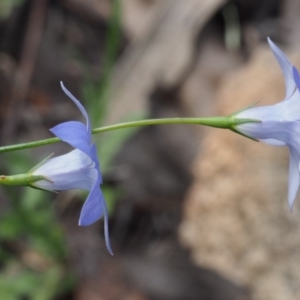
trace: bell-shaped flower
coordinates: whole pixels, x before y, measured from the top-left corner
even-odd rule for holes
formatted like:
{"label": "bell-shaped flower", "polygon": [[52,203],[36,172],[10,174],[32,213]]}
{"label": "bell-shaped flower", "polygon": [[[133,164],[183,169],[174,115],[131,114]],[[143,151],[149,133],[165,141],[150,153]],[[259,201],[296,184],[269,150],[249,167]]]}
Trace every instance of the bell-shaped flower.
{"label": "bell-shaped flower", "polygon": [[268,38],[269,44],[280,66],[284,76],[286,87],[286,95],[284,100],[274,105],[258,107],[253,107],[237,113],[232,116],[237,121],[241,119],[252,119],[257,121],[235,125],[233,129],[251,138],[276,146],[288,146],[290,154],[289,173],[289,184],[288,201],[291,211],[299,188],[300,180],[299,168],[300,156],[300,95],[299,91],[300,85],[300,80],[298,72],[292,65],[282,51]]}
{"label": "bell-shaped flower", "polygon": [[31,185],[37,188],[54,191],[73,189],[89,190],[89,194],[82,208],[79,220],[79,226],[85,226],[90,225],[104,216],[104,225],[106,246],[110,253],[112,254],[109,238],[108,225],[108,212],[105,200],[100,187],[102,180],[96,147],[92,140],[91,125],[87,113],[82,105],[64,86],[61,81],[61,87],[66,94],[76,105],[86,119],[86,125],[77,121],[69,121],[58,125],[49,130],[63,141],[73,146],[76,149],[64,155],[45,160],[31,171],[31,175],[35,176],[39,175],[44,176],[44,180],[35,181]]}
{"label": "bell-shaped flower", "polygon": [[32,169],[29,173],[34,176],[43,175],[46,179],[33,182],[30,184],[36,188],[50,191],[54,191],[74,189],[91,190],[98,176],[94,161],[83,152],[77,149],[76,149],[68,153],[57,157],[47,159],[37,166]]}

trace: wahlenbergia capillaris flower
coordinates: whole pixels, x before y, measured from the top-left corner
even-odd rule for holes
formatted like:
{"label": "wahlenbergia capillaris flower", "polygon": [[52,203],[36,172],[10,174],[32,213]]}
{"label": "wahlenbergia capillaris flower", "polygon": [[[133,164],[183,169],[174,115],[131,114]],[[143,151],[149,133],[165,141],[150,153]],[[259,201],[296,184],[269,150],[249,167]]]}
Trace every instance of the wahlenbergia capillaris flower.
{"label": "wahlenbergia capillaris flower", "polygon": [[253,107],[233,115],[236,120],[241,119],[254,119],[259,122],[253,122],[245,123],[234,126],[234,130],[239,132],[248,137],[276,146],[288,146],[290,154],[289,171],[288,203],[291,211],[300,185],[299,161],[300,163],[300,95],[299,91],[300,87],[300,78],[297,70],[292,65],[282,51],[268,38],[269,44],[280,66],[284,76],[286,87],[286,95],[284,100],[274,105],[258,107]]}
{"label": "wahlenbergia capillaris flower", "polygon": [[[105,233],[107,247],[111,253],[108,235],[107,208],[100,187],[102,180],[96,152],[96,148],[91,139],[91,126],[86,111],[80,103],[62,84],[63,91],[68,95],[81,111],[86,120],[86,125],[75,121],[71,121],[58,125],[50,130],[58,137],[38,141],[0,147],[0,153],[25,149],[47,145],[63,140],[76,149],[65,155],[54,158],[48,159],[26,174],[8,176],[0,174],[0,184],[9,185],[28,185],[47,190],[63,190],[77,188],[91,191],[82,209],[79,225],[90,225],[104,215]],[[288,146],[290,154],[289,181],[288,201],[290,209],[292,209],[299,187],[300,181],[299,167],[300,157],[300,78],[297,70],[292,65],[284,54],[269,38],[269,44],[282,70],[286,86],[286,95],[284,100],[274,105],[259,107],[252,107],[225,117],[149,119],[116,124],[94,129],[92,133],[100,133],[108,131],[132,127],[169,124],[194,124],[233,130],[253,139],[258,140],[274,146]]]}
{"label": "wahlenbergia capillaris flower", "polygon": [[[54,191],[74,189],[81,189],[90,191],[81,211],[79,222],[79,226],[86,226],[95,222],[104,216],[104,220],[105,240],[108,251],[112,254],[109,238],[108,225],[108,212],[105,200],[100,187],[102,183],[102,179],[96,147],[92,140],[91,125],[87,113],[82,105],[64,86],[61,81],[61,87],[66,94],[76,105],[86,119],[86,125],[77,121],[69,121],[58,125],[49,130],[63,141],[76,149],[64,155],[48,159],[43,162],[33,169],[30,173],[31,178],[39,178],[39,180],[29,183],[32,187]],[[44,179],[40,180],[41,175]]]}

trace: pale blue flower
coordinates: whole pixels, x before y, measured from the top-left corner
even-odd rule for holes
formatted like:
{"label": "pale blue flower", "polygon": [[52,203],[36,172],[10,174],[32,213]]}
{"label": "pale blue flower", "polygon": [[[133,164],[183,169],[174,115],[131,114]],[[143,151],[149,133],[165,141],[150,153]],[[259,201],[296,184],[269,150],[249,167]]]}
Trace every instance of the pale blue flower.
{"label": "pale blue flower", "polygon": [[86,119],[86,125],[77,121],[71,121],[60,124],[49,130],[63,141],[71,145],[75,149],[67,154],[49,159],[37,166],[31,173],[33,175],[41,175],[45,176],[46,180],[37,181],[32,184],[34,187],[53,191],[75,189],[81,189],[90,191],[81,211],[79,222],[79,226],[86,226],[95,222],[104,216],[104,220],[105,240],[108,251],[112,254],[109,238],[108,225],[108,212],[105,200],[100,187],[102,180],[96,147],[92,140],[91,125],[87,114],[84,108],[81,104],[64,86],[61,81],[61,87],[66,94],[76,105]]}
{"label": "pale blue flower", "polygon": [[288,201],[290,209],[292,209],[300,184],[300,176],[299,172],[300,152],[300,95],[299,91],[300,85],[300,81],[298,73],[281,50],[268,38],[269,44],[280,66],[284,76],[286,87],[286,95],[284,100],[274,105],[250,108],[238,113],[234,117],[237,119],[253,119],[260,122],[252,122],[236,125],[234,129],[251,138],[262,141],[268,144],[278,146],[288,146],[290,154],[289,173],[289,182]]}

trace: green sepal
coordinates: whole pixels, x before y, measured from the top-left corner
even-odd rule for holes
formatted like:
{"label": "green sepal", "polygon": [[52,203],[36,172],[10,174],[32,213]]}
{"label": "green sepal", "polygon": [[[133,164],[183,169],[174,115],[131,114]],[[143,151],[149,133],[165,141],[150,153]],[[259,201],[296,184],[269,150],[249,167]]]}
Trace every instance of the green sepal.
{"label": "green sepal", "polygon": [[259,101],[258,101],[254,103],[237,111],[230,115],[230,117],[234,117],[238,114],[242,112],[252,108],[257,105],[258,102],[259,104]]}
{"label": "green sepal", "polygon": [[45,176],[43,175],[32,175],[32,173],[42,165],[43,165],[45,161],[49,159],[55,153],[53,153],[43,160],[37,165],[31,169],[28,173],[24,174],[20,174],[8,176],[4,175],[0,175],[0,184],[4,185],[25,186],[29,186],[33,188],[47,191],[49,191],[44,189],[35,187],[33,183],[38,181],[45,180],[50,182],[52,181]]}
{"label": "green sepal", "polygon": [[252,140],[256,142],[259,142],[259,140],[253,138],[246,135],[239,131],[234,128],[231,128],[230,130],[240,135],[242,135],[242,136]]}
{"label": "green sepal", "polygon": [[[256,119],[242,118],[236,118],[236,116],[242,112],[247,110],[255,106],[258,102],[255,103],[250,105],[235,112],[230,115],[229,114],[231,128],[230,129],[237,133],[241,133],[235,130],[235,126],[247,123],[261,123],[261,120]],[[242,135],[246,137],[248,137],[243,134]]]}
{"label": "green sepal", "polygon": [[[57,191],[46,189],[34,186],[34,185],[31,184],[27,185],[34,189],[48,192],[52,192],[58,194],[60,193]],[[46,180],[50,182],[53,182],[51,181],[45,177],[41,180]]]}
{"label": "green sepal", "polygon": [[27,174],[31,174],[37,169],[41,166],[49,159],[55,154],[53,153],[52,152],[49,156],[44,159],[39,163],[27,172],[29,173]]}
{"label": "green sepal", "polygon": [[259,142],[260,141],[244,134],[236,129],[236,126],[243,124],[250,123],[261,123],[261,120],[256,119],[240,118],[236,118],[236,116],[240,113],[249,109],[255,106],[258,102],[255,103],[239,110],[229,116],[231,119],[231,126],[230,130],[245,137],[257,142]]}

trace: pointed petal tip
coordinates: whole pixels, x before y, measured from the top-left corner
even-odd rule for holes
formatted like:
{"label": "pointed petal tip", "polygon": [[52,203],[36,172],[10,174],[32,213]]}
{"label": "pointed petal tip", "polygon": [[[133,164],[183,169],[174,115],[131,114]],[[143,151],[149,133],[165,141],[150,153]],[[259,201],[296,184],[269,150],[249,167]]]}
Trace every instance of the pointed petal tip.
{"label": "pointed petal tip", "polygon": [[75,98],[65,86],[64,87],[63,81],[60,81],[60,85],[62,89],[67,96],[72,99],[72,96]]}
{"label": "pointed petal tip", "polygon": [[81,218],[80,217],[78,224],[78,226],[85,227],[93,224],[95,222],[90,222]]}
{"label": "pointed petal tip", "polygon": [[110,255],[113,256],[114,256],[114,254],[111,248],[111,246],[106,244],[107,249]]}
{"label": "pointed petal tip", "polygon": [[63,81],[60,81],[60,85],[63,90],[63,91],[67,90],[63,83]]}
{"label": "pointed petal tip", "polygon": [[291,201],[289,201],[289,209],[292,214],[293,212],[293,210],[295,199]]}
{"label": "pointed petal tip", "polygon": [[85,118],[87,122],[87,124],[86,124],[88,132],[92,131],[91,130],[91,127],[88,115],[85,109],[78,99],[65,87],[62,81],[60,81],[60,83],[61,87],[64,92],[75,104],[79,109]]}
{"label": "pointed petal tip", "polygon": [[113,253],[110,242],[109,231],[108,216],[109,218],[108,209],[105,200],[103,201],[104,217],[104,233],[106,246],[110,254],[113,256]]}
{"label": "pointed petal tip", "polygon": [[273,42],[269,36],[267,37],[267,41],[271,49],[278,48],[274,42]]}
{"label": "pointed petal tip", "polygon": [[268,37],[267,39],[270,47],[272,51],[275,56],[277,61],[279,64],[284,76],[286,87],[286,95],[285,99],[287,99],[291,97],[295,90],[295,84],[292,71],[291,68],[292,65],[289,60],[279,47]]}
{"label": "pointed petal tip", "polygon": [[[281,50],[270,38],[271,37],[267,37],[267,39],[269,46],[275,55],[279,63],[279,61],[283,59],[282,58],[287,60],[288,62],[289,64],[289,62],[285,55]],[[281,67],[282,69],[282,66],[280,63]]]}
{"label": "pointed petal tip", "polygon": [[97,218],[89,216],[91,215],[89,214],[83,213],[83,210],[82,210],[79,218],[78,225],[82,227],[84,227],[89,226],[93,224],[99,220],[101,216],[97,217]]}
{"label": "pointed petal tip", "polygon": [[[105,241],[106,247],[108,251],[111,256],[114,256],[114,254],[112,250],[112,247],[111,247],[109,238],[107,229],[106,229],[105,232]],[[88,226],[93,224],[95,222],[89,222],[80,218],[78,224],[78,225],[82,227],[84,226]],[[105,226],[107,228],[107,225],[106,223]]]}

